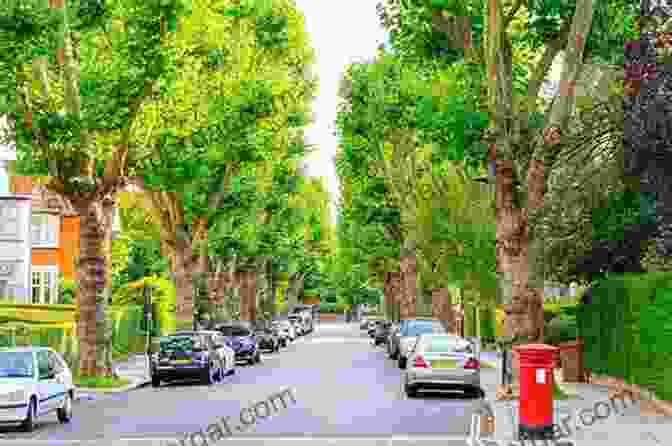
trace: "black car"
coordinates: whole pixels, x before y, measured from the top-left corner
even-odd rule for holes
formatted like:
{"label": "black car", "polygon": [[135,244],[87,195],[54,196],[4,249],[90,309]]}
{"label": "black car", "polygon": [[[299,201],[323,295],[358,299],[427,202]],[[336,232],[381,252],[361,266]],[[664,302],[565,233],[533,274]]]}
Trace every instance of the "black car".
{"label": "black car", "polygon": [[258,346],[260,350],[269,350],[272,352],[278,352],[280,348],[280,339],[277,332],[272,329],[269,324],[261,322],[254,324],[253,329],[258,342]]}
{"label": "black car", "polygon": [[392,328],[392,321],[383,321],[377,325],[375,329],[373,338],[374,340],[374,345],[378,346],[378,345],[386,343],[390,332]]}
{"label": "black car", "polygon": [[163,380],[167,382],[185,379],[199,379],[204,383],[209,385],[223,378],[225,371],[230,369],[235,364],[226,364],[226,358],[231,355],[230,348],[226,346],[226,341],[222,335],[214,331],[181,331],[160,338],[158,352],[153,353],[150,367],[152,386],[158,388]]}
{"label": "black car", "polygon": [[236,361],[245,361],[249,364],[257,363],[261,362],[261,357],[257,338],[254,333],[252,324],[244,321],[234,321],[223,323],[215,324],[215,329],[221,333],[227,340],[229,345],[234,349]]}

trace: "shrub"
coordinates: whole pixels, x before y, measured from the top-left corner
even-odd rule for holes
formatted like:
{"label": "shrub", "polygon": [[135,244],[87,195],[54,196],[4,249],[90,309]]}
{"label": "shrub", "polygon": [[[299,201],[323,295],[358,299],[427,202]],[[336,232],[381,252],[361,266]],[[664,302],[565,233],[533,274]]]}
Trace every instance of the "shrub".
{"label": "shrub", "polygon": [[320,312],[325,313],[334,313],[336,312],[337,304],[335,303],[330,303],[324,302],[326,303],[320,303]]}
{"label": "shrub", "polygon": [[72,279],[66,278],[61,275],[59,279],[59,292],[58,303],[63,304],[75,304],[75,293],[78,285],[76,281]]}
{"label": "shrub", "polygon": [[545,342],[552,345],[556,345],[565,342],[575,340],[579,335],[576,318],[567,316],[559,316],[550,321],[545,328]]}
{"label": "shrub", "polygon": [[346,303],[341,302],[336,304],[335,311],[337,313],[342,313],[350,308],[350,305]]}
{"label": "shrub", "polygon": [[480,311],[480,321],[479,334],[483,341],[489,343],[494,341],[496,334],[495,320],[495,316],[494,311],[490,308],[481,308]]}

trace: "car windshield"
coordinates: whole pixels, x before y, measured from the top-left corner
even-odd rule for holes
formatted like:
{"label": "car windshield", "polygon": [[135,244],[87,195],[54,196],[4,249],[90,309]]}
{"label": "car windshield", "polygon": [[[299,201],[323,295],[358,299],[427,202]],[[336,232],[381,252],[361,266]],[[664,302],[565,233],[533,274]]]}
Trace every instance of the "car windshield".
{"label": "car windshield", "polygon": [[169,353],[180,352],[190,352],[196,350],[201,350],[206,347],[203,337],[195,335],[184,335],[182,336],[172,336],[161,338],[160,343],[160,347],[161,351]]}
{"label": "car windshield", "polygon": [[433,321],[415,321],[405,325],[404,329],[403,336],[408,336],[412,337],[419,336],[424,334],[441,333],[445,333],[445,330],[440,323]]}
{"label": "car windshield", "polygon": [[460,353],[471,353],[472,351],[469,343],[462,339],[450,336],[433,336],[426,340],[426,351],[432,353],[436,352],[437,353],[455,352]]}
{"label": "car windshield", "polygon": [[31,352],[0,352],[0,377],[33,377],[33,358]]}

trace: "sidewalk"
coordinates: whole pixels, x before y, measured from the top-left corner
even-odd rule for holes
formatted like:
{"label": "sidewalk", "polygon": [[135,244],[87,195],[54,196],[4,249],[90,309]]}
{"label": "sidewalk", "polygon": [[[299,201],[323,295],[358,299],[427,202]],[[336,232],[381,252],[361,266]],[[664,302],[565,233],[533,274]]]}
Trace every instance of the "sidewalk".
{"label": "sidewalk", "polygon": [[141,354],[134,354],[126,361],[115,363],[114,367],[119,377],[129,380],[129,385],[122,387],[109,389],[77,387],[77,398],[82,400],[91,399],[95,399],[96,395],[105,394],[110,394],[126,392],[149,384],[151,380],[147,369],[146,356]]}
{"label": "sidewalk", "polygon": [[[640,403],[629,399],[609,398],[609,387],[595,384],[573,383],[559,383],[564,392],[570,396],[567,400],[554,400],[554,422],[559,426],[564,426],[563,421],[570,417],[570,421],[566,422],[572,433],[563,441],[569,441],[578,446],[611,446],[618,444],[645,446],[662,446],[669,443],[672,436],[672,418],[660,415],[644,415],[640,413]],[[482,386],[491,410],[495,417],[495,433],[492,437],[498,440],[517,440],[518,410],[519,402],[515,400],[511,401],[496,401],[497,386],[501,380],[501,358],[496,358],[496,369],[482,369],[481,374]],[[483,361],[491,362],[492,354],[484,352],[482,356]],[[564,443],[557,441],[558,446]]]}

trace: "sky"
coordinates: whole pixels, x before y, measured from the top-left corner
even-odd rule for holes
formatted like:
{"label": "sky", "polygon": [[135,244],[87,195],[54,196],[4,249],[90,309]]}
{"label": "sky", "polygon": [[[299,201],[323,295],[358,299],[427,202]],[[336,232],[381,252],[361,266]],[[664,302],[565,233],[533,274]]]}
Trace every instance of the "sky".
{"label": "sky", "polygon": [[319,90],[313,106],[314,123],[306,129],[306,142],[317,146],[318,152],[307,158],[307,173],[311,176],[324,177],[331,195],[332,205],[332,221],[336,215],[334,206],[338,198],[338,181],[333,158],[336,152],[337,140],[335,136],[335,124],[338,82],[346,64],[354,61],[373,57],[379,44],[384,41],[384,31],[379,23],[375,7],[378,0],[295,0],[298,7],[305,16],[307,31],[310,35],[311,43],[316,53],[316,65],[314,69],[319,78]]}

